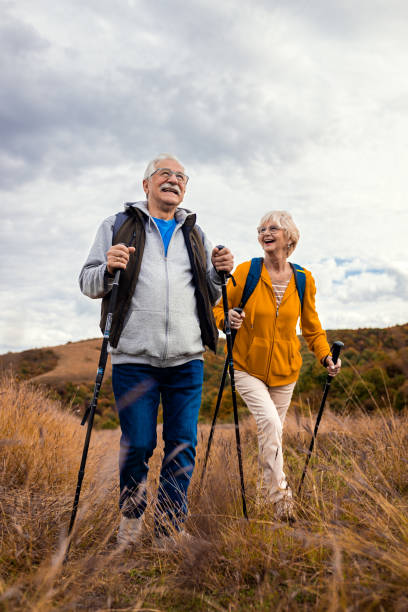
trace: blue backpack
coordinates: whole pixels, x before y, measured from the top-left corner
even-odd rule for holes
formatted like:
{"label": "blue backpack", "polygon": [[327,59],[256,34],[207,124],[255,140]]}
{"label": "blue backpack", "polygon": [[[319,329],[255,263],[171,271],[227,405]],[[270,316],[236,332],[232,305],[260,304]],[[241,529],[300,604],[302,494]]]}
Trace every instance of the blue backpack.
{"label": "blue backpack", "polygon": [[[263,262],[263,258],[259,257],[257,258],[252,258],[250,267],[245,284],[240,304],[239,306],[243,309],[248,300],[252,294],[259,280],[261,273]],[[300,265],[296,264],[290,263],[294,274],[295,282],[301,305],[301,310],[303,307],[303,299],[305,290],[306,276],[304,269]]]}

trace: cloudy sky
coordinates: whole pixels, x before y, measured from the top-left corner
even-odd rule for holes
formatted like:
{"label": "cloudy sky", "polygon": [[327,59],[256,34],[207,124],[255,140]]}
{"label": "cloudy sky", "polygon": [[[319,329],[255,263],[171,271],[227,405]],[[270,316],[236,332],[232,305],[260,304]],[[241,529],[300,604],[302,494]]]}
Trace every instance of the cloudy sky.
{"label": "cloudy sky", "polygon": [[99,303],[79,294],[77,278],[99,223],[107,216],[122,209],[122,202],[143,199],[141,180],[147,162],[159,152],[172,152],[182,160],[191,178],[184,204],[197,212],[199,222],[214,243],[226,243],[234,252],[236,263],[261,254],[255,235],[259,219],[268,209],[289,209],[300,229],[302,238],[291,260],[311,269],[317,282],[319,315],[325,328],[383,327],[408,321],[408,277],[407,256],[408,40],[407,36],[408,4],[405,0],[196,0],[186,3],[179,0],[59,0],[2,0],[0,27],[0,88],[1,290],[0,352],[60,344],[98,335]]}

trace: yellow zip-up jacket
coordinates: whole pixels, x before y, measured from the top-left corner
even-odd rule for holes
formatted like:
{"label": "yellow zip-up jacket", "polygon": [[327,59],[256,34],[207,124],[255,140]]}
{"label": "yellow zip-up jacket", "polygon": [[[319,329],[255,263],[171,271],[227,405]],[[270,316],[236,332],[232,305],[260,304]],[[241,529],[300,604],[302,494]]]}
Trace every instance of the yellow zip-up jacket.
{"label": "yellow zip-up jacket", "polygon": [[[259,282],[244,308],[245,316],[243,323],[236,336],[233,350],[234,366],[237,370],[245,371],[263,381],[269,386],[277,386],[289,384],[297,380],[302,363],[299,340],[296,333],[296,327],[299,316],[301,320],[301,330],[309,348],[320,361],[330,353],[330,347],[315,308],[315,283],[310,271],[305,270],[306,282],[302,311],[293,273],[278,309],[272,284],[266,268],[263,263]],[[251,262],[247,261],[239,265],[234,273],[236,286],[229,280],[227,290],[229,308],[239,306]],[[219,329],[224,330],[224,315],[222,298],[213,309],[216,322]]]}

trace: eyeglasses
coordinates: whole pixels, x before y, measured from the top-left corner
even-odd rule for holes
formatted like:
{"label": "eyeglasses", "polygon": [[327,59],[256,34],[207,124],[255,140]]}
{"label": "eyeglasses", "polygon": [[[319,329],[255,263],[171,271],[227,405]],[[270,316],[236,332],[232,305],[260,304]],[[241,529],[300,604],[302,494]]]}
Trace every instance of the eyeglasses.
{"label": "eyeglasses", "polygon": [[263,226],[259,228],[258,229],[258,234],[262,235],[266,233],[268,230],[271,234],[275,234],[277,233],[282,229],[281,227],[273,226],[272,225],[267,227]]}
{"label": "eyeglasses", "polygon": [[174,174],[178,183],[180,183],[184,185],[186,185],[189,179],[189,177],[182,172],[178,171],[172,171],[171,169],[167,168],[157,168],[149,177],[150,179],[153,175],[158,174],[159,177],[163,179],[167,179],[169,178]]}

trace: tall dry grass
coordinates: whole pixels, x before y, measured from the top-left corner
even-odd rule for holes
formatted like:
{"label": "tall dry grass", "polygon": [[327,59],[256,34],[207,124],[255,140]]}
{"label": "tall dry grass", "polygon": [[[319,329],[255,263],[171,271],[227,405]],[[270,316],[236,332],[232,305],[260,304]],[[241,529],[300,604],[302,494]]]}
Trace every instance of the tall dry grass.
{"label": "tall dry grass", "polygon": [[[85,431],[75,418],[71,418],[39,391],[10,379],[2,381],[0,392],[0,497],[1,529],[0,552],[0,611],[93,610],[399,610],[408,610],[408,444],[408,417],[394,416],[391,412],[338,419],[329,412],[325,413],[301,499],[297,500],[298,520],[294,527],[274,521],[272,508],[257,491],[257,456],[256,433],[250,421],[242,423],[241,432],[250,521],[243,520],[233,429],[224,427],[217,428],[204,490],[200,496],[198,484],[209,427],[200,429],[198,465],[191,487],[188,530],[196,536],[195,544],[165,553],[152,546],[152,508],[162,449],[153,456],[144,534],[140,546],[119,553],[114,542],[119,515],[117,508],[117,465],[118,432],[94,432],[92,440],[69,562],[63,564],[66,536]],[[313,419],[288,418],[284,439],[288,478],[295,489],[301,473]]]}

